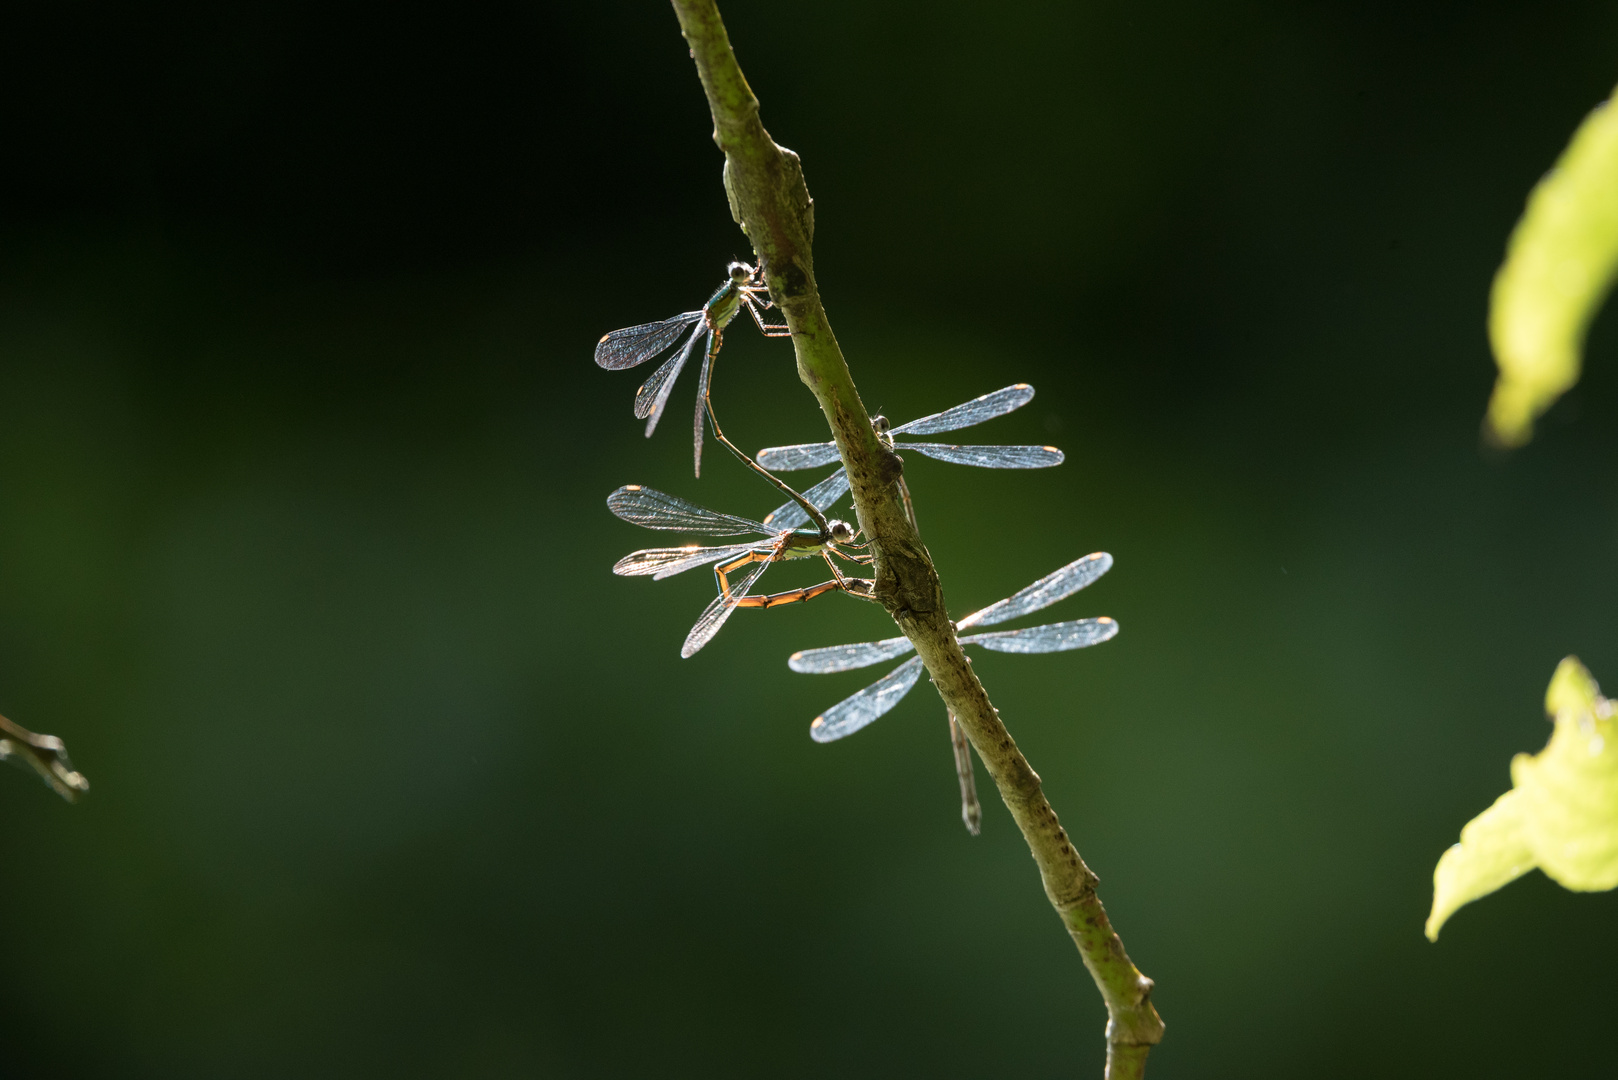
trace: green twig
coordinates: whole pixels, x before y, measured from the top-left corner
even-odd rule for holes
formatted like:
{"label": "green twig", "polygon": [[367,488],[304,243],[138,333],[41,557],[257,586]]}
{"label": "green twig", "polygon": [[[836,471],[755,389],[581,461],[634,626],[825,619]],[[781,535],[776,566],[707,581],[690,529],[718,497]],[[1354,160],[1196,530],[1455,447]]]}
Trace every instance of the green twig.
{"label": "green twig", "polygon": [[916,648],[945,704],[971,740],[1023,834],[1039,868],[1047,896],[1072,937],[1109,1010],[1107,1080],[1142,1077],[1148,1052],[1162,1037],[1163,1023],[1149,1000],[1153,984],[1130,961],[1097,896],[1097,878],[1080,858],[1041,789],[1040,780],[1012,739],[959,644],[932,561],[905,510],[900,491],[902,462],[877,439],[821,304],[812,263],[813,209],[797,154],[776,145],[759,120],[759,105],[738,65],[714,0],[672,0],[708,99],[715,126],[714,139],[725,156],[725,184],[733,215],[755,248],[772,297],[791,328],[800,378],[814,393],[828,421],[849,477],[858,520],[874,553],[875,594]]}

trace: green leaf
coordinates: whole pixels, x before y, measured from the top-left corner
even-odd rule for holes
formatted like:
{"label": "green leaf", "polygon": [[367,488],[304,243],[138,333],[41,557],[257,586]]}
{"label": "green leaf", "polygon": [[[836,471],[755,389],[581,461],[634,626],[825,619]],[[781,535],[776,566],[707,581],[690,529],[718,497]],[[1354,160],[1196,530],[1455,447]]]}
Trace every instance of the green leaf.
{"label": "green leaf", "polygon": [[1460,842],[1442,856],[1435,870],[1433,906],[1425,929],[1429,939],[1436,940],[1440,928],[1456,909],[1497,889],[1536,866],[1568,890],[1602,891],[1618,887],[1618,724],[1613,703],[1601,696],[1596,682],[1574,656],[1560,663],[1547,690],[1546,708],[1555,725],[1547,747],[1538,755],[1518,754],[1510,764],[1514,787],[1463,829]]}
{"label": "green leaf", "polygon": [[1531,438],[1534,420],[1578,380],[1585,333],[1618,272],[1618,112],[1605,102],[1589,115],[1549,174],[1533,189],[1523,216],[1509,240],[1506,259],[1497,274],[1492,289],[1489,331],[1499,372],[1488,410],[1485,433],[1503,446],[1521,446]]}
{"label": "green leaf", "polygon": [[1499,888],[1534,868],[1535,862],[1524,835],[1519,792],[1513,790],[1505,793],[1490,807],[1463,828],[1460,841],[1443,854],[1435,870],[1433,906],[1426,924],[1426,937],[1436,942],[1440,927],[1456,909]]}
{"label": "green leaf", "polygon": [[1612,703],[1602,697],[1594,680],[1577,660],[1570,657],[1560,664],[1547,693],[1546,707],[1556,723],[1548,747],[1537,756],[1518,754],[1510,765],[1514,785],[1524,801],[1523,820],[1525,835],[1540,867],[1554,880],[1571,891],[1603,891],[1618,886],[1618,727]]}

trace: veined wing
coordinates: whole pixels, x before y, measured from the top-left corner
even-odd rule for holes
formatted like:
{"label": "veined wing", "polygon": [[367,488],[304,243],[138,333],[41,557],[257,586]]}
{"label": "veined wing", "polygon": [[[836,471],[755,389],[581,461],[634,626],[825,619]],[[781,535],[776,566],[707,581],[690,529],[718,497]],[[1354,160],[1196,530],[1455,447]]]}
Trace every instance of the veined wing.
{"label": "veined wing", "polygon": [[613,567],[613,573],[622,576],[651,576],[656,580],[661,580],[690,569],[710,564],[755,550],[756,543],[719,546],[690,546],[647,549],[635,551],[619,560]]}
{"label": "veined wing", "polygon": [[1034,397],[1034,390],[1030,385],[1018,383],[941,412],[890,429],[893,436],[903,433],[930,434],[968,427],[1008,413],[1028,403]]}
{"label": "veined wing", "polygon": [[755,459],[761,466],[772,471],[789,471],[809,468],[838,461],[839,457],[835,442],[799,444],[762,449],[756,454]]}
{"label": "veined wing", "polygon": [[[823,512],[836,503],[849,489],[849,482],[845,470],[840,469],[802,493],[807,501]],[[801,505],[794,501],[790,501],[778,507],[765,517],[764,522],[770,529],[777,530],[801,528],[809,524],[810,518]]]}
{"label": "veined wing", "polygon": [[893,708],[917,682],[923,667],[920,657],[913,657],[874,683],[827,710],[811,722],[810,735],[817,742],[830,742],[856,732]]}
{"label": "veined wing", "polygon": [[759,562],[753,564],[742,576],[729,582],[729,593],[721,593],[705,610],[690,632],[681,649],[681,658],[688,658],[705,646],[719,630],[736,608],[737,601],[744,596],[768,566],[770,562]]}
{"label": "veined wing", "polygon": [[669,347],[687,327],[702,319],[702,311],[694,311],[680,314],[669,319],[613,331],[600,339],[595,351],[595,361],[600,367],[611,370],[620,370],[639,365]]}
{"label": "veined wing", "polygon": [[960,639],[961,644],[978,644],[995,651],[1014,653],[1048,653],[1082,648],[1108,641],[1117,634],[1119,629],[1117,622],[1108,617],[1098,617],[1008,631],[992,632],[967,636]]}
{"label": "veined wing", "polygon": [[675,382],[698,342],[706,339],[706,326],[699,324],[684,346],[663,363],[637,392],[634,407],[634,414],[637,418],[648,419],[645,435],[650,437],[659,422]]}
{"label": "veined wing", "polygon": [[901,656],[912,649],[912,644],[903,636],[879,641],[798,651],[789,657],[789,668],[800,673],[833,673],[856,669]]}
{"label": "veined wing", "polygon": [[626,485],[612,493],[607,500],[608,509],[622,519],[647,528],[712,535],[744,535],[750,533],[773,535],[775,531],[749,519],[719,513],[656,490],[636,485]]}
{"label": "veined wing", "polygon": [[1014,469],[1029,469],[1051,467],[1062,463],[1065,455],[1058,448],[1047,446],[969,446],[934,443],[895,443],[895,450],[913,450],[932,458],[948,462],[987,468]]}
{"label": "veined wing", "polygon": [[693,339],[700,338],[705,342],[699,372],[697,391],[695,398],[694,425],[694,474],[699,478],[707,408],[709,404],[711,369],[714,360],[712,330],[705,325]]}
{"label": "veined wing", "polygon": [[956,623],[958,629],[1004,622],[1044,608],[1084,588],[1109,570],[1114,562],[1109,553],[1097,552],[1080,558],[1039,580],[1008,598],[965,616]]}

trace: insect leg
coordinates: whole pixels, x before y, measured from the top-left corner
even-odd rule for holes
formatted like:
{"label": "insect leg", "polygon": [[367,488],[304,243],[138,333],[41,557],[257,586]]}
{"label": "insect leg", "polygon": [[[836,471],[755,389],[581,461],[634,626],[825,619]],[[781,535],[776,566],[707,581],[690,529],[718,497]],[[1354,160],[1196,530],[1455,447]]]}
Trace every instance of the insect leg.
{"label": "insect leg", "polygon": [[746,596],[735,601],[737,607],[746,607],[767,608],[787,604],[807,601],[825,593],[838,590],[849,591],[847,583],[840,578],[813,586],[764,596]]}

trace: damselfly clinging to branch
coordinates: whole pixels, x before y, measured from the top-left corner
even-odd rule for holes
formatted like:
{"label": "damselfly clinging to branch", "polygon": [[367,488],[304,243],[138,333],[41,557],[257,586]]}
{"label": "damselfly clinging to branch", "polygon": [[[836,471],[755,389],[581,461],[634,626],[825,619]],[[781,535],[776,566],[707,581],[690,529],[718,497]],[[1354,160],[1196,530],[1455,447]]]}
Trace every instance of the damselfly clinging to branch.
{"label": "damselfly clinging to branch", "polygon": [[[1042,609],[1085,588],[1109,570],[1113,561],[1108,553],[1092,553],[1069,564],[1003,600],[965,616],[956,622],[957,631],[1004,622]],[[912,657],[866,688],[830,708],[811,721],[811,737],[819,742],[831,742],[856,732],[893,708],[917,682],[923,667],[920,657]],[[1111,617],[1097,617],[1007,631],[972,634],[958,638],[962,645],[977,644],[994,651],[1018,653],[1046,653],[1082,648],[1112,639],[1119,627]],[[794,652],[788,661],[792,670],[803,673],[833,673],[856,669],[905,655],[914,648],[906,637],[897,637],[878,641]],[[964,735],[951,715],[950,728],[963,797],[963,819],[972,834],[978,833],[981,812],[976,799],[971,762]]]}
{"label": "damselfly clinging to branch", "polygon": [[[639,550],[619,559],[612,571],[623,576],[651,576],[657,581],[693,568],[714,565],[719,594],[691,629],[680,653],[688,658],[710,641],[737,607],[769,607],[808,600],[836,589],[870,600],[874,583],[865,579],[843,577],[832,556],[863,565],[870,559],[853,551],[856,531],[845,522],[833,520],[812,528],[773,527],[745,518],[722,514],[650,488],[632,485],[618,489],[608,497],[608,508],[619,518],[647,528],[717,536],[759,535],[767,539],[717,546],[688,546]],[[764,596],[750,596],[748,591],[771,563],[819,556],[832,571],[833,579],[817,585]],[[797,514],[808,520],[799,504],[789,503],[777,509],[776,515],[795,523]],[[805,503],[818,507],[825,494],[819,485],[803,495]],[[728,576],[740,571],[735,582]]]}
{"label": "damselfly clinging to branch", "polygon": [[[883,417],[872,418],[879,436],[893,450],[911,450],[939,460],[988,468],[1017,469],[1045,468],[1063,463],[1063,452],[1051,446],[967,445],[898,441],[893,436],[930,434],[966,428],[1009,413],[1028,403],[1035,396],[1031,385],[1019,383],[977,398],[947,410],[891,428]],[[840,458],[834,441],[774,447],[759,451],[755,461],[765,469],[779,471],[803,469],[833,463]],[[822,481],[823,485],[839,479],[846,490],[847,482],[842,468]]]}
{"label": "damselfly clinging to branch", "polygon": [[650,438],[662,415],[674,383],[699,341],[706,341],[700,372],[694,422],[694,468],[700,477],[705,411],[713,422],[716,437],[728,444],[713,414],[710,400],[712,367],[720,349],[724,330],[744,306],[766,337],[790,337],[788,326],[767,324],[761,312],[773,306],[759,271],[743,261],[732,261],[727,268],[727,279],[700,310],[685,312],[668,319],[614,331],[602,337],[595,350],[595,362],[604,369],[617,370],[635,367],[667,351],[689,330],[690,336],[681,348],[662,364],[636,393],[634,416],[647,420],[645,435]]}

